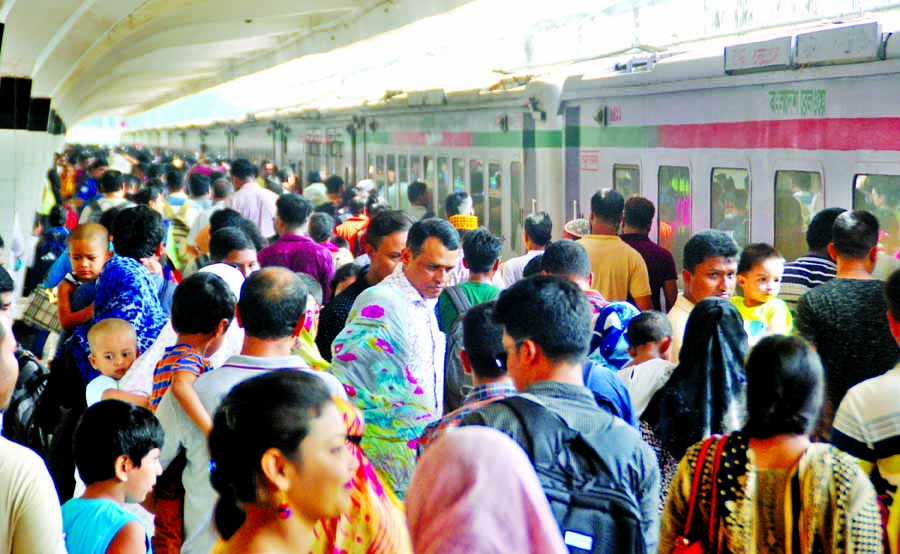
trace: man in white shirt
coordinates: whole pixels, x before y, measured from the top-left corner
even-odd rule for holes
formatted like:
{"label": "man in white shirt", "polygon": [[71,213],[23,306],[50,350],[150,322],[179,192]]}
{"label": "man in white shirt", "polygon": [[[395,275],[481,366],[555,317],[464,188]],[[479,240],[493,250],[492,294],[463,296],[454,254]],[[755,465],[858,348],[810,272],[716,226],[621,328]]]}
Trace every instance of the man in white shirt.
{"label": "man in white shirt", "polygon": [[[235,316],[246,332],[241,354],[229,358],[221,367],[199,377],[193,386],[207,411],[212,415],[226,394],[238,383],[266,371],[291,370],[308,372],[321,378],[335,396],[346,398],[343,387],[333,376],[313,369],[301,358],[290,353],[304,326],[307,292],[300,278],[291,271],[281,268],[266,268],[250,275],[244,283]],[[212,517],[217,495],[211,487],[209,477],[209,460],[206,438],[202,432],[190,419],[170,391],[163,398],[156,413],[166,433],[166,439],[160,460],[166,467],[183,447],[187,456],[187,463],[182,476],[185,491],[184,518],[184,543],[181,550],[185,554],[208,554],[218,538],[212,527]]]}
{"label": "man in white shirt", "polygon": [[522,278],[524,269],[530,260],[537,256],[542,254],[546,246],[550,242],[552,233],[552,222],[548,213],[540,211],[530,214],[525,218],[523,240],[526,250],[524,255],[509,259],[501,264],[499,270],[498,287],[507,288],[517,281]]}
{"label": "man in white shirt", "polygon": [[274,220],[276,213],[276,203],[278,195],[267,189],[262,188],[256,181],[256,168],[248,159],[240,158],[234,161],[231,166],[232,183],[236,192],[226,201],[226,206],[239,212],[242,216],[256,224],[260,232],[264,238],[272,237],[275,233]]}

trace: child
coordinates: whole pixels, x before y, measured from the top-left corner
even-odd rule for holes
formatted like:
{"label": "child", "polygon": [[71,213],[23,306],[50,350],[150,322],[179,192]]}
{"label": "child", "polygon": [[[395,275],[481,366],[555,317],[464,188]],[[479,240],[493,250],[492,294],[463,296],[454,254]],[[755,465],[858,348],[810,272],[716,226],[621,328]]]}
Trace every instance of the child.
{"label": "child", "polygon": [[756,243],[746,247],[741,254],[737,270],[737,279],[744,296],[734,296],[731,300],[741,314],[751,347],[764,336],[774,334],[790,334],[793,329],[792,316],[785,302],[777,298],[780,289],[785,260],[775,248],[765,243]]}
{"label": "child", "polygon": [[630,393],[636,417],[640,418],[653,396],[668,380],[676,366],[668,360],[668,353],[671,345],[673,332],[669,320],[663,313],[656,311],[646,311],[632,318],[627,327],[626,337],[629,344],[628,352],[632,359],[618,373]]}
{"label": "child", "polygon": [[150,491],[162,470],[159,459],[164,436],[160,423],[149,410],[116,400],[106,400],[87,408],[81,417],[74,435],[74,455],[77,468],[87,487],[81,497],[68,500],[62,508],[66,547],[70,554],[93,554],[99,552],[149,552],[150,540],[146,531],[136,516],[125,510],[124,503],[129,502],[142,502]]}
{"label": "child", "polygon": [[86,223],[75,228],[69,236],[68,253],[73,269],[58,286],[58,304],[59,320],[62,327],[69,331],[91,320],[93,316],[94,283],[107,262],[113,255],[109,248],[109,234],[105,227],[96,223]]}
{"label": "child", "polygon": [[119,390],[119,382],[131,367],[138,355],[137,338],[133,326],[127,321],[115,318],[108,318],[95,323],[88,332],[88,341],[91,348],[90,363],[101,374],[89,382],[85,391],[87,405],[90,406],[104,399],[117,399],[144,407],[149,407],[149,400],[146,396]]}

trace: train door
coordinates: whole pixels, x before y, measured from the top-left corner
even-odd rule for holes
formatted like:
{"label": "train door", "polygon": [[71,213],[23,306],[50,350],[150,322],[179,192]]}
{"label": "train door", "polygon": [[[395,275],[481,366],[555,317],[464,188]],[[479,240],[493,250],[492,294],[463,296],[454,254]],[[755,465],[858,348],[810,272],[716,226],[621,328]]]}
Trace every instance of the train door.
{"label": "train door", "polygon": [[676,261],[677,274],[681,276],[684,246],[694,231],[691,208],[692,202],[692,173],[690,163],[685,160],[665,160],[658,166],[657,175],[657,243],[671,253]]}
{"label": "train door", "polygon": [[[876,265],[876,272],[879,278],[885,279],[890,272],[899,266],[896,256],[900,250],[900,165],[892,163],[865,163],[856,165],[852,183],[852,209],[862,209],[870,211],[878,218],[881,231],[880,244],[885,254]],[[830,183],[830,187],[834,188],[836,184]]]}
{"label": "train door", "polygon": [[805,235],[810,219],[825,206],[824,172],[821,163],[815,162],[805,163],[793,161],[775,161],[773,198],[774,246],[787,260],[793,260],[803,255],[807,250]]}
{"label": "train door", "polygon": [[705,174],[700,178],[706,181],[703,185],[693,187],[693,194],[692,216],[698,228],[709,228],[721,230],[732,236],[741,247],[750,243],[750,222],[753,215],[751,207],[752,188],[750,159],[736,156],[729,152],[713,151],[703,156],[707,165]]}

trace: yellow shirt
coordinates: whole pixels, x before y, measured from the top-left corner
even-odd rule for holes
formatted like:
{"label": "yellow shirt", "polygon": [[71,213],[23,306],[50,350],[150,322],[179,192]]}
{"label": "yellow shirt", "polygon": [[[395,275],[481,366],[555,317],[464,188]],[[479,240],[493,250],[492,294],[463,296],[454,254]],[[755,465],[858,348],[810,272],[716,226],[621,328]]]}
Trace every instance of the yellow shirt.
{"label": "yellow shirt", "polygon": [[648,272],[645,262],[639,253],[616,236],[608,235],[587,235],[578,241],[586,250],[590,259],[593,278],[591,288],[598,291],[610,302],[626,300],[629,294],[634,298],[651,296]]}
{"label": "yellow shirt", "polygon": [[742,296],[735,296],[730,299],[740,313],[744,321],[744,326],[747,333],[750,346],[754,345],[765,336],[775,334],[791,334],[793,327],[792,315],[786,303],[781,299],[773,298],[759,305],[751,307],[747,306]]}

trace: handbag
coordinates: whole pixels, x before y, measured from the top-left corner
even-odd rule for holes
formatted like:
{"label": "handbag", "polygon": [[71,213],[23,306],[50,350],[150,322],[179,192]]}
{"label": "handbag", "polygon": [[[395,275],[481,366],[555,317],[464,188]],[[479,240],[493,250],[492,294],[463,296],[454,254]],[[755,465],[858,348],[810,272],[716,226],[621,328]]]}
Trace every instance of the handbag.
{"label": "handbag", "polygon": [[[690,495],[688,513],[683,532],[676,540],[673,550],[673,554],[706,554],[709,545],[717,544],[716,537],[717,532],[716,505],[716,480],[722,452],[728,435],[718,437],[714,435],[707,438],[702,445],[696,462]],[[709,450],[715,441],[716,444],[712,478],[712,490],[709,527],[706,541],[702,539],[692,541],[688,538],[692,526],[694,510],[697,503],[697,497],[703,466]],[[714,551],[719,552],[718,547]]]}
{"label": "handbag", "polygon": [[22,317],[23,321],[30,326],[44,330],[57,333],[62,333],[62,328],[59,321],[58,310],[58,300],[56,289],[49,289],[43,286],[39,286],[34,289],[30,298],[29,304]]}

